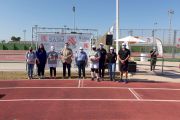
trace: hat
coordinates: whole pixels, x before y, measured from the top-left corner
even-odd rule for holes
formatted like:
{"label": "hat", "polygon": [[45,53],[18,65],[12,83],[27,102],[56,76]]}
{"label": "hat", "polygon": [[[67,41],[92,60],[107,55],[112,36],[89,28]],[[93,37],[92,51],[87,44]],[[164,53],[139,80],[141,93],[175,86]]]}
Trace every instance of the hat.
{"label": "hat", "polygon": [[81,47],[78,48],[81,50],[83,50],[83,48]]}
{"label": "hat", "polygon": [[110,47],[110,50],[115,49],[112,47]]}
{"label": "hat", "polygon": [[65,45],[69,45],[69,43],[67,42],[65,42]]}
{"label": "hat", "polygon": [[92,45],[92,48],[96,48],[96,46],[94,45]]}
{"label": "hat", "polygon": [[122,46],[126,46],[126,43],[122,43]]}
{"label": "hat", "polygon": [[51,50],[55,50],[55,47],[53,46],[51,46]]}
{"label": "hat", "polygon": [[103,46],[105,44],[101,43],[99,44]]}

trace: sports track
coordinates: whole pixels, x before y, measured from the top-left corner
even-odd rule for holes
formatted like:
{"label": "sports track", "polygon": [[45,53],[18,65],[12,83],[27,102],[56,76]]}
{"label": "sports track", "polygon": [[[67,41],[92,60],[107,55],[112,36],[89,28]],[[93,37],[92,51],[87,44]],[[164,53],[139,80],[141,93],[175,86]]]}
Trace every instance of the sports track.
{"label": "sports track", "polygon": [[180,114],[180,83],[151,82],[130,82],[127,84],[115,82],[105,81],[98,82],[89,80],[88,79],[84,80],[44,80],[18,80],[14,81],[8,80],[4,81],[0,81],[0,120],[179,120]]}

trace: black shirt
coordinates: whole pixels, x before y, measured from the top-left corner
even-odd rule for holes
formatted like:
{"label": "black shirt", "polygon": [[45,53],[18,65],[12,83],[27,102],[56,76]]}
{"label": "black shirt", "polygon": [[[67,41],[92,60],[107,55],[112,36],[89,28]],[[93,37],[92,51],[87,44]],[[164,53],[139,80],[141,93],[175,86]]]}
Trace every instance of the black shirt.
{"label": "black shirt", "polygon": [[99,52],[100,56],[99,62],[100,61],[105,62],[107,52],[106,51],[104,48],[100,49],[100,47],[97,51]]}
{"label": "black shirt", "polygon": [[156,52],[158,51],[152,50],[150,52],[151,56],[151,58],[156,59],[157,59],[157,53]]}
{"label": "black shirt", "polygon": [[110,63],[116,63],[117,58],[117,54],[114,52],[110,53],[108,53],[107,56],[107,62]]}
{"label": "black shirt", "polygon": [[[128,57],[129,54],[130,56],[130,50],[126,49],[123,51],[122,49],[120,50],[119,50],[118,54],[121,59],[124,60]],[[128,60],[127,59],[127,61],[128,61]]]}

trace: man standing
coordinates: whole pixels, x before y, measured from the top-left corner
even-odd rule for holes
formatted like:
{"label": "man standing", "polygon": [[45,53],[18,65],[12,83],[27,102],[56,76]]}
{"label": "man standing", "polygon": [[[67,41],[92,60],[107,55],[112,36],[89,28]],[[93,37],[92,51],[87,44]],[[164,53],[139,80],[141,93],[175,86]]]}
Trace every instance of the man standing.
{"label": "man standing", "polygon": [[61,56],[62,54],[61,58],[63,65],[63,78],[67,77],[66,76],[66,67],[68,70],[68,77],[70,80],[71,76],[71,66],[73,53],[71,49],[69,48],[69,44],[67,43],[65,43],[65,45],[61,52]]}
{"label": "man standing", "polygon": [[95,77],[96,74],[97,81],[100,82],[99,77],[98,71],[99,67],[99,63],[100,55],[98,51],[97,52],[96,47],[94,44],[92,47],[92,51],[91,49],[89,56],[90,60],[91,76],[91,80],[93,81]]}
{"label": "man standing", "polygon": [[105,66],[105,62],[107,53],[105,49],[102,47],[104,47],[103,43],[100,43],[99,48],[97,51],[98,51],[100,55],[99,64],[99,75],[102,80],[104,79]]}
{"label": "man standing", "polygon": [[49,51],[47,55],[48,57],[48,65],[50,69],[50,77],[52,80],[53,76],[54,75],[55,80],[56,78],[56,70],[57,64],[58,54],[59,53],[55,52],[55,47],[53,46],[51,46],[51,51]]}
{"label": "man standing", "polygon": [[128,82],[127,78],[128,80],[128,61],[130,57],[130,52],[127,48],[126,50],[126,44],[124,43],[122,43],[122,48],[123,49],[119,50],[118,54],[118,58],[120,62],[120,81],[122,81],[123,75],[123,73],[125,73],[126,79],[124,81],[126,84]]}
{"label": "man standing", "polygon": [[155,68],[157,59],[157,54],[158,56],[156,49],[156,47],[152,47],[154,48],[150,51],[150,55],[151,59],[150,62],[150,66],[151,72],[153,70],[154,72]]}
{"label": "man standing", "polygon": [[80,47],[79,50],[80,51],[76,54],[75,59],[76,63],[78,67],[78,71],[79,79],[81,78],[81,70],[83,73],[83,79],[85,79],[85,67],[87,63],[88,60],[86,52],[84,52],[82,47]]}

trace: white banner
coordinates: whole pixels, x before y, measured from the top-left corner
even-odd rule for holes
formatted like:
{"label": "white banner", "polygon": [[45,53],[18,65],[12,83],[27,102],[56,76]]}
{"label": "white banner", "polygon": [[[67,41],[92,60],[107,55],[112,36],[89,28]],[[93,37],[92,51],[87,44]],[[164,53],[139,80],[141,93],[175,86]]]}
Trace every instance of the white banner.
{"label": "white banner", "polygon": [[44,46],[46,51],[49,52],[50,50],[50,46],[54,45],[53,46],[55,47],[55,51],[59,53],[60,53],[60,52],[63,48],[65,43],[68,42],[69,44],[69,46],[72,50],[74,55],[79,51],[79,47],[82,47],[87,54],[89,54],[89,50],[91,49],[91,41],[92,35],[89,33],[84,33],[82,34],[39,34],[38,37],[38,44],[41,44],[41,42]]}
{"label": "white banner", "polygon": [[73,51],[77,51],[78,50],[80,46],[84,48],[84,50],[89,50],[90,48],[91,36],[92,38],[91,34],[39,34],[38,37],[38,44],[39,44],[43,43],[47,52],[48,50],[49,52],[51,44],[52,45],[55,46],[56,51],[61,51],[64,46],[65,43],[68,42],[70,46],[70,47]]}

